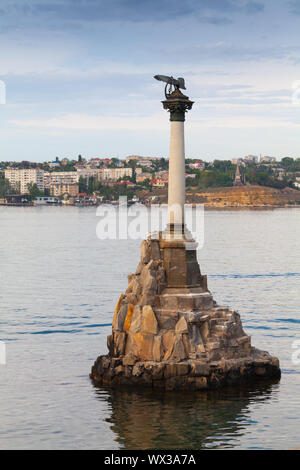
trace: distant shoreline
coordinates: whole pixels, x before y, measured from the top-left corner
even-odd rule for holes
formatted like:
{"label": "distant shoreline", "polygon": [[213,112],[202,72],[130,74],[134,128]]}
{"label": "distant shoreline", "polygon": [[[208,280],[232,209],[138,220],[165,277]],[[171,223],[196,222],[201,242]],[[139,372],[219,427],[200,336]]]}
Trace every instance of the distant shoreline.
{"label": "distant shoreline", "polygon": [[[186,206],[191,207],[195,207],[204,205],[204,209],[208,211],[243,211],[247,210],[256,211],[267,211],[279,209],[289,209],[300,208],[300,204],[275,205],[255,206],[246,205],[244,206],[219,206],[209,205],[201,203],[195,203],[193,204],[187,203]],[[8,204],[0,203],[0,207],[37,208],[53,207],[68,208],[78,208],[82,209],[94,207],[95,209],[102,206],[110,206],[115,208],[119,206],[110,203],[106,203],[95,205],[85,205],[83,204],[79,205],[63,204],[41,205],[38,206],[33,204]],[[163,203],[161,204],[153,204],[152,207],[167,207],[167,204]],[[150,208],[152,206],[142,206]]]}

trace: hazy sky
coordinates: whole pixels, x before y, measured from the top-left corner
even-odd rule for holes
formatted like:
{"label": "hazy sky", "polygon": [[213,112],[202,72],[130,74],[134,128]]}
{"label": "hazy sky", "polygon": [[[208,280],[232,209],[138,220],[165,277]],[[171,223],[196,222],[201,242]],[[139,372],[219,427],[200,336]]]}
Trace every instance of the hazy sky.
{"label": "hazy sky", "polygon": [[300,104],[293,103],[300,95],[300,32],[300,0],[48,0],[0,0],[0,79],[6,84],[6,104],[0,104],[0,160],[50,160],[57,156],[74,158],[80,153],[85,156],[124,156],[131,154],[168,156],[169,128],[168,114],[162,110],[163,85],[153,79],[154,73],[185,77],[189,97],[195,101],[194,109],[186,116],[186,157],[217,158],[231,158],[249,154],[300,157]]}

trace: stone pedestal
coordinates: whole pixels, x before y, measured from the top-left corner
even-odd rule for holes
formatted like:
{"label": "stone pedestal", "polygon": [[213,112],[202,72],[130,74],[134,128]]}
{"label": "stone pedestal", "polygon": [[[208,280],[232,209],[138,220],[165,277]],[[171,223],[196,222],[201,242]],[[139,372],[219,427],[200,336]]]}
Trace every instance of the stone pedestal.
{"label": "stone pedestal", "polygon": [[99,356],[91,370],[91,377],[96,384],[109,384],[113,386],[130,385],[145,385],[153,388],[199,390],[217,387],[228,384],[238,384],[261,379],[280,378],[279,361],[266,352],[258,350],[251,346],[251,338],[244,332],[239,314],[230,308],[217,305],[207,287],[206,277],[201,274],[196,255],[196,246],[193,241],[184,239],[172,240],[172,235],[166,237],[161,233],[159,239],[143,241],[141,245],[141,258],[135,274],[128,275],[128,289],[120,297],[115,310],[112,327],[112,332],[107,341],[109,352],[106,356]]}

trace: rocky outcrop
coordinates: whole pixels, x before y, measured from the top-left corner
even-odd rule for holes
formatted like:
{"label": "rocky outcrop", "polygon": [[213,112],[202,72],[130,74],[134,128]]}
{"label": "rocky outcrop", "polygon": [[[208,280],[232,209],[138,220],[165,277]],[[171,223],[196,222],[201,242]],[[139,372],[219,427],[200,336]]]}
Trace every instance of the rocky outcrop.
{"label": "rocky outcrop", "polygon": [[206,277],[201,275],[199,266],[197,262],[195,249],[187,250],[184,243],[167,243],[162,240],[148,240],[141,243],[140,261],[135,274],[128,275],[128,289],[120,297],[115,310],[112,326],[112,332],[107,341],[109,354],[98,358],[92,369],[91,378],[97,383],[109,383],[113,385],[133,385],[140,384],[169,389],[193,389],[198,390],[223,385],[227,383],[237,383],[262,378],[280,377],[279,361],[268,354],[251,347],[251,338],[244,332],[239,314],[230,308],[218,306],[207,288]]}
{"label": "rocky outcrop", "polygon": [[206,189],[200,192],[198,191],[189,191],[187,194],[187,202],[204,203],[206,207],[225,208],[257,208],[291,206],[300,204],[300,191],[292,188],[279,189],[261,186],[252,186],[248,185],[246,186]]}

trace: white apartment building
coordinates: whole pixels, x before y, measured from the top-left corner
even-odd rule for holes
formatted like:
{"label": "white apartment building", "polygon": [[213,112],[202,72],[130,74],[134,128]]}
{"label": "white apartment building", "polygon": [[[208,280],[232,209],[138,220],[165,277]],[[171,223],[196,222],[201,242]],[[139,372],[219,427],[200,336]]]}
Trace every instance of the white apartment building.
{"label": "white apartment building", "polygon": [[135,155],[130,155],[132,156],[128,156],[125,160],[127,164],[131,161],[135,161],[138,164],[145,167],[150,168],[152,167],[153,162],[158,160],[158,158],[156,157],[146,157]]}
{"label": "white apartment building", "polygon": [[106,180],[116,181],[121,178],[128,177],[132,177],[133,172],[132,168],[109,168],[101,170],[101,179]]}
{"label": "white apartment building", "polygon": [[21,194],[28,194],[28,185],[32,184],[36,184],[38,188],[42,191],[44,191],[44,171],[38,168],[34,169],[5,169],[5,177],[15,189],[19,190]]}
{"label": "white apartment building", "polygon": [[74,172],[71,171],[67,172],[44,172],[44,187],[45,189],[49,189],[52,184],[74,184],[78,182],[78,176],[77,172],[73,171]]}
{"label": "white apartment building", "polygon": [[[99,170],[100,173],[99,178],[101,180],[108,181],[106,180],[115,181],[127,177],[132,177],[133,173],[133,169],[129,167],[124,167],[126,168],[107,168]],[[141,174],[142,172],[142,168],[136,168],[135,172],[137,176]]]}
{"label": "white apartment building", "polygon": [[89,178],[93,177],[98,180],[104,179],[102,177],[102,172],[103,170],[95,168],[78,168],[76,173],[77,177],[77,182],[79,182],[79,178],[81,177],[85,179],[89,179]]}

